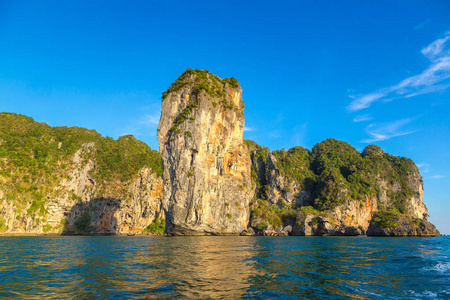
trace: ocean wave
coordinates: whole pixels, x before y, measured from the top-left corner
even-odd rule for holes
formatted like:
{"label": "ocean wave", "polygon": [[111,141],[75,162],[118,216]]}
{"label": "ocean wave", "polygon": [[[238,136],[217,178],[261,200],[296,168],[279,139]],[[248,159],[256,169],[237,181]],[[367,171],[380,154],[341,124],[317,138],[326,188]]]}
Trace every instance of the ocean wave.
{"label": "ocean wave", "polygon": [[438,293],[436,292],[427,291],[419,292],[414,291],[410,290],[412,291],[408,291],[410,296],[414,297],[414,299],[425,299],[429,298],[434,299],[438,296]]}
{"label": "ocean wave", "polygon": [[[411,290],[407,291],[407,297],[413,297],[413,299],[444,299],[442,298],[448,299],[448,297],[450,294],[450,290],[436,291],[437,292],[427,291],[418,292],[416,291]],[[401,299],[402,297],[398,298]]]}
{"label": "ocean wave", "polygon": [[445,273],[449,271],[450,269],[450,262],[446,262],[442,263],[440,262],[435,265],[430,267],[423,268],[422,270],[427,271],[436,271],[440,273]]}

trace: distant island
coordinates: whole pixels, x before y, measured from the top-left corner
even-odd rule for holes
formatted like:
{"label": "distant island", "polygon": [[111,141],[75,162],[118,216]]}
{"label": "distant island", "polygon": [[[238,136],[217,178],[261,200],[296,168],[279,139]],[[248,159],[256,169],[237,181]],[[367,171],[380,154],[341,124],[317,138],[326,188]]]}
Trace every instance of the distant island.
{"label": "distant island", "polygon": [[257,235],[272,236],[305,235],[435,236],[439,234],[434,225],[427,221],[427,209],[423,201],[423,182],[417,166],[408,158],[389,155],[376,145],[368,145],[361,154],[346,142],[328,139],[315,145],[311,151],[299,146],[286,150],[271,151],[250,140],[243,140],[244,106],[240,84],[235,78],[222,79],[206,70],[188,69],[162,94],[162,113],[158,129],[159,153],[130,135],[121,137],[117,140],[102,136],[95,131],[76,127],[51,127],[44,123],[35,122],[32,118],[12,113],[0,113],[0,234],[107,234],[230,235]]}

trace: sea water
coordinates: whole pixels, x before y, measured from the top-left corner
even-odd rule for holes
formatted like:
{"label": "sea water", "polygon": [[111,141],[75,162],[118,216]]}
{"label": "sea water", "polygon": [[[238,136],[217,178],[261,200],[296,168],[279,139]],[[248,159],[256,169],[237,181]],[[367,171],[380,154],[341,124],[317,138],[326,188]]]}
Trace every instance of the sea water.
{"label": "sea water", "polygon": [[44,299],[42,298],[65,299],[122,298],[127,299],[170,298],[190,299],[359,299],[450,299],[450,237],[422,238],[340,237],[174,237],[120,236],[73,236],[69,237],[0,237],[0,297]]}

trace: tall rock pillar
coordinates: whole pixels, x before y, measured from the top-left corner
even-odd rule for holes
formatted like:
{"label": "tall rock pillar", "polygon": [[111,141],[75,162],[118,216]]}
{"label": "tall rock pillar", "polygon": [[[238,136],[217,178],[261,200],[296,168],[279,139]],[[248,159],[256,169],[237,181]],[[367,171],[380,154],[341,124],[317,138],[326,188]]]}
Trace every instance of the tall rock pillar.
{"label": "tall rock pillar", "polygon": [[162,112],[157,134],[163,163],[164,196],[163,205],[166,212],[166,229],[169,234],[180,235],[238,234],[247,227],[249,216],[248,204],[253,195],[250,173],[251,164],[250,157],[243,142],[244,106],[242,99],[242,90],[236,79],[232,78],[221,79],[205,70],[187,69],[163,95]]}

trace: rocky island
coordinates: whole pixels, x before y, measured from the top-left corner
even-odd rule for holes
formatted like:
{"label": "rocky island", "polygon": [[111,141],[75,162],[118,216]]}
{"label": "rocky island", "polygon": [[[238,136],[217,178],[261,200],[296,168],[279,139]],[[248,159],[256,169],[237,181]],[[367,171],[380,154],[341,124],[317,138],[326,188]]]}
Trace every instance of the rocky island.
{"label": "rocky island", "polygon": [[440,234],[428,220],[427,209],[423,201],[423,182],[417,166],[408,158],[389,155],[376,145],[368,145],[361,154],[346,142],[330,139],[317,143],[311,151],[299,146],[286,150],[271,151],[250,140],[243,140],[244,106],[240,84],[233,78],[222,79],[205,70],[188,69],[163,93],[161,117],[157,133],[160,153],[131,136],[124,136],[116,140],[102,136],[95,131],[74,127],[51,127],[44,123],[38,123],[28,117],[11,113],[0,113],[0,234],[155,234],[186,235],[264,235],[268,236],[311,235],[434,236]]}
{"label": "rocky island", "polygon": [[157,133],[163,165],[164,190],[163,203],[166,213],[166,229],[169,234],[238,234],[247,228],[249,217],[249,202],[253,194],[250,175],[250,156],[243,141],[244,107],[240,85],[234,78],[222,79],[206,71],[198,70],[189,70],[182,74],[163,95],[162,113]]}

